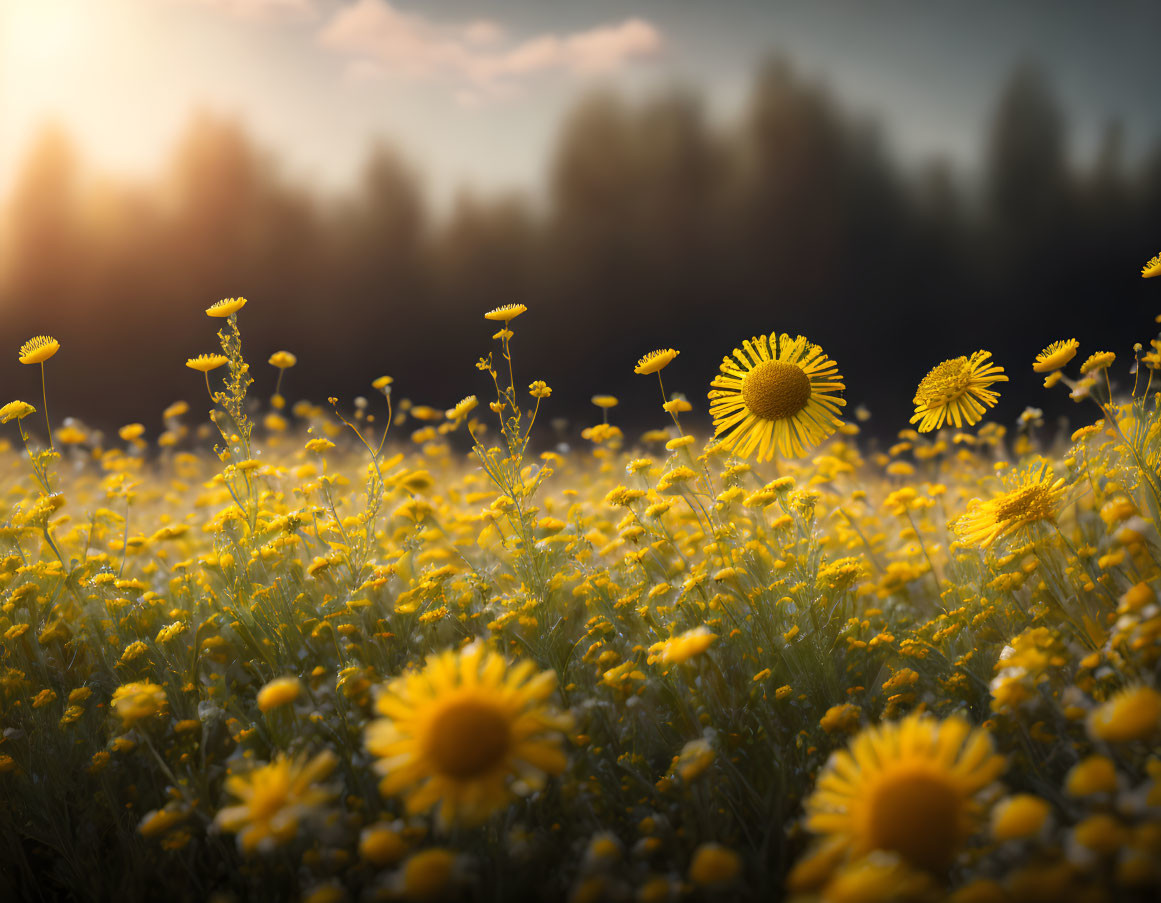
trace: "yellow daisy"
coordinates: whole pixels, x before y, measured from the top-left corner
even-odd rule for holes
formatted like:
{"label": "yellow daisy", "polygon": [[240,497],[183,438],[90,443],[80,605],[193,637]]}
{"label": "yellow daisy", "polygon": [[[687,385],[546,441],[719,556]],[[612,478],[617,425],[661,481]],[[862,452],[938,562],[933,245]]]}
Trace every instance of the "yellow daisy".
{"label": "yellow daisy", "polygon": [[292,353],[284,350],[276,352],[269,357],[268,363],[276,368],[282,370],[294,367],[297,362],[297,357]]}
{"label": "yellow daisy", "polygon": [[59,342],[51,336],[39,335],[28,340],[20,347],[18,355],[19,362],[23,364],[35,364],[42,363],[52,357],[60,348]]}
{"label": "yellow daisy", "polygon": [[218,318],[226,318],[238,312],[247,303],[247,299],[240,297],[223,299],[206,309],[206,314],[211,317]]}
{"label": "yellow daisy", "polygon": [[1119,691],[1092,712],[1088,719],[1089,733],[1096,738],[1109,742],[1124,742],[1148,739],[1156,735],[1161,727],[1161,693],[1149,686],[1137,685]]}
{"label": "yellow daisy", "polygon": [[931,370],[920,383],[914,398],[916,411],[910,422],[919,424],[918,431],[922,433],[941,428],[949,419],[957,428],[977,423],[985,412],[985,406],[994,407],[1000,395],[987,387],[997,382],[1006,382],[1008,378],[1001,367],[990,362],[990,352],[980,350],[968,357],[962,356],[945,361]]}
{"label": "yellow daisy", "polygon": [[1148,261],[1148,262],[1142,269],[1142,278],[1152,278],[1161,275],[1161,254],[1158,254]]}
{"label": "yellow daisy", "polygon": [[194,370],[205,373],[222,366],[228,363],[228,358],[220,354],[202,354],[194,358],[187,359],[186,366]]}
{"label": "yellow daisy", "polygon": [[1065,488],[1064,478],[1053,479],[1053,472],[1045,464],[1038,472],[1033,468],[1018,474],[1014,479],[1012,488],[998,496],[985,502],[974,498],[967,511],[953,526],[960,541],[986,549],[999,539],[1021,532],[1033,524],[1044,522],[1054,523]]}
{"label": "yellow daisy", "polygon": [[373,721],[366,731],[366,748],[379,759],[376,767],[384,776],[379,789],[385,795],[404,794],[409,813],[425,812],[438,805],[440,824],[477,824],[512,801],[513,795],[541,788],[546,774],[560,774],[567,764],[559,733],[571,727],[571,719],[548,705],[557,681],[554,671],[535,673],[535,664],[525,661],[513,666],[477,641],[461,650],[430,656],[422,670],[406,673],[383,688],[375,705],[382,718]]}
{"label": "yellow daisy", "polygon": [[636,374],[649,375],[658,372],[671,363],[680,352],[672,348],[653,350],[640,358],[634,370]]}
{"label": "yellow daisy", "polygon": [[743,342],[741,349],[734,349],[733,358],[725,357],[708,393],[716,437],[729,432],[720,442],[721,447],[745,459],[756,452],[759,460],[771,460],[776,451],[784,456],[800,456],[832,434],[839,425],[839,410],[847,402],[839,395],[845,387],[836,365],[820,348],[801,336],[773,333]]}
{"label": "yellow daisy", "polygon": [[507,323],[527,310],[526,306],[522,304],[508,304],[496,308],[484,314],[485,319]]}
{"label": "yellow daisy", "polygon": [[236,834],[239,849],[248,854],[260,849],[270,849],[294,840],[300,821],[331,799],[335,793],[317,784],[332,772],[337,763],[337,756],[325,750],[308,761],[301,759],[292,759],[281,753],[271,762],[244,775],[234,775],[226,779],[226,789],[240,802],[219,810],[214,822],[221,830]]}
{"label": "yellow daisy", "polygon": [[854,858],[876,850],[895,851],[911,866],[934,870],[946,869],[975,827],[980,812],[974,796],[1003,772],[1006,761],[995,752],[990,735],[957,716],[942,721],[917,713],[901,721],[870,726],[853,739],[849,747],[832,756],[805,805],[809,831],[830,836],[824,849],[833,855],[838,847]]}
{"label": "yellow daisy", "polygon": [[1080,343],[1075,339],[1053,342],[1037,355],[1033,368],[1034,372],[1041,373],[1046,373],[1059,370],[1075,357]]}

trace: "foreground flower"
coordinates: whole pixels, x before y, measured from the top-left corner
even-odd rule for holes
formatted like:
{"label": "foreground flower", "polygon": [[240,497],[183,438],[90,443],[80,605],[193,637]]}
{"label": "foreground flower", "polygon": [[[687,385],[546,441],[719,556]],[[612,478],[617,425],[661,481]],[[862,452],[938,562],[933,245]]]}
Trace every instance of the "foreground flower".
{"label": "foreground flower", "polygon": [[655,350],[646,354],[640,358],[634,370],[636,374],[647,375],[659,372],[675,359],[680,352],[672,348]]}
{"label": "foreground flower", "polygon": [[17,400],[8,403],[0,408],[0,423],[8,423],[14,419],[20,420],[37,411],[32,405],[22,401]]}
{"label": "foreground flower", "polygon": [[1001,367],[990,362],[990,352],[980,350],[968,357],[963,356],[945,361],[931,370],[920,383],[914,398],[915,413],[910,422],[919,423],[918,432],[927,432],[940,428],[949,420],[957,427],[976,424],[985,413],[985,407],[994,407],[999,397],[998,392],[987,388],[997,382],[1006,382],[1008,378]]}
{"label": "foreground flower", "polygon": [[484,314],[485,319],[507,323],[514,319],[527,310],[526,306],[522,304],[509,304],[501,306],[489,311]]}
{"label": "foreground flower", "polygon": [[712,381],[710,412],[714,419],[715,437],[727,433],[720,446],[745,459],[755,452],[759,460],[771,460],[776,452],[789,457],[800,456],[832,434],[839,425],[839,410],[846,402],[839,394],[845,387],[836,365],[820,348],[801,336],[771,333],[745,342],[720,364],[720,372]]}
{"label": "foreground flower", "polygon": [[974,796],[1003,772],[1006,761],[995,753],[990,735],[957,716],[942,721],[918,713],[898,722],[885,723],[863,730],[846,749],[833,755],[818,780],[815,791],[806,802],[807,826],[813,832],[829,836],[828,852],[831,856],[839,849],[857,858],[875,850],[895,851],[913,866],[939,871],[948,867],[973,830],[980,812]]}
{"label": "foreground flower", "polygon": [[1052,472],[1046,465],[1038,470],[1028,470],[1018,475],[1012,489],[988,501],[974,500],[970,503],[968,510],[954,525],[955,532],[963,542],[985,549],[1001,538],[1021,532],[1034,524],[1042,522],[1055,523],[1061,499],[1065,491],[1065,482],[1062,477],[1054,480]]}
{"label": "foreground flower", "polygon": [[1075,339],[1053,342],[1039,353],[1033,366],[1034,373],[1046,373],[1058,370],[1074,358],[1079,348],[1079,342]]}
{"label": "foreground flower", "polygon": [[238,312],[247,303],[247,299],[239,297],[237,298],[229,298],[220,300],[206,309],[206,314],[211,317],[218,318],[227,318]]}
{"label": "foreground flower", "polygon": [[1089,715],[1088,728],[1091,735],[1098,739],[1110,742],[1125,742],[1148,739],[1157,734],[1161,724],[1161,693],[1148,686],[1135,686],[1119,691]]}
{"label": "foreground flower", "polygon": [[23,364],[40,364],[52,357],[60,348],[59,342],[51,336],[40,335],[30,339],[21,346],[19,352],[19,362]]}
{"label": "foreground flower", "polygon": [[277,847],[294,839],[302,820],[333,797],[333,792],[316,784],[331,774],[338,760],[330,751],[324,751],[308,761],[290,758],[281,753],[271,762],[244,775],[234,775],[226,779],[226,788],[240,803],[219,810],[214,822],[221,830],[236,834],[239,848],[248,855],[256,850]]}
{"label": "foreground flower", "polygon": [[383,688],[375,706],[382,717],[367,727],[366,748],[379,759],[376,767],[384,776],[379,788],[384,795],[404,794],[409,813],[425,812],[438,805],[440,824],[477,824],[510,802],[514,794],[539,789],[546,774],[560,774],[566,765],[560,732],[569,728],[572,720],[546,704],[555,689],[555,672],[534,673],[535,665],[526,661],[510,667],[506,660],[475,642],[461,650],[430,656],[422,670],[405,674]]}
{"label": "foreground flower", "polygon": [[1142,268],[1141,274],[1143,278],[1152,278],[1161,275],[1161,254],[1158,254],[1148,261],[1146,265]]}
{"label": "foreground flower", "polygon": [[228,358],[220,354],[201,354],[194,358],[187,359],[186,366],[191,369],[205,373],[223,366],[228,362]]}

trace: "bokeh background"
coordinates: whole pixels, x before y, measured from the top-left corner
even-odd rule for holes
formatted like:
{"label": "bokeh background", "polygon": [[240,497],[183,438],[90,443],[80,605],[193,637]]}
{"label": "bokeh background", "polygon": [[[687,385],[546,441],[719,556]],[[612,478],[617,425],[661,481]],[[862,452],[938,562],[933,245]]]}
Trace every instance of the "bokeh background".
{"label": "bokeh background", "polygon": [[283,347],[299,355],[285,385],[287,397],[354,399],[384,372],[395,376],[397,393],[441,408],[489,387],[473,363],[492,346],[482,311],[516,301],[530,308],[516,324],[517,380],[546,379],[554,389],[548,412],[581,425],[596,418],[588,398],[599,391],[623,398],[614,418],[627,428],[659,424],[655,384],[631,373],[638,355],[664,345],[683,352],[666,374],[669,388],[686,393],[707,428],[705,391],[721,357],[747,336],[772,330],[807,334],[841,364],[850,403],[873,411],[869,427],[885,435],[906,426],[916,383],[940,359],[987,347],[1013,376],[997,415],[1010,423],[1029,403],[1059,414],[1068,402],[1043,390],[1029,366],[1037,350],[1057,338],[1080,338],[1083,354],[1108,347],[1124,357],[1153,334],[1161,286],[1139,279],[1140,266],[1161,248],[1160,5],[1150,2],[853,2],[428,0],[0,0],[0,333],[8,347],[3,399],[39,397],[38,373],[15,364],[15,348],[33,333],[52,333],[63,349],[48,365],[51,411],[108,427],[135,420],[156,428],[164,405],[203,393],[185,358],[214,348],[213,325],[200,312],[216,299],[243,294],[252,301],[240,318],[261,394],[274,385],[265,357]]}

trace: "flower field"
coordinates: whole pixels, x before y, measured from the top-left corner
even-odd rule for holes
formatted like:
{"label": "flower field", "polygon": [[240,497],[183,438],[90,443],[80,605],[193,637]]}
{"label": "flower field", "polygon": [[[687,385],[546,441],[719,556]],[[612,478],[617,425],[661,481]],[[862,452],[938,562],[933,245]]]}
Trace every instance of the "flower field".
{"label": "flower field", "polygon": [[[52,421],[52,357],[69,351],[49,335],[29,340],[11,366],[39,367],[44,392],[0,407],[0,890],[6,900],[641,900],[1152,900],[1161,892],[1161,606],[1161,393],[1152,386],[1161,340],[1115,353],[1060,340],[1024,361],[995,361],[983,350],[944,362],[916,361],[915,417],[888,446],[858,434],[866,412],[847,412],[841,366],[808,339],[771,332],[727,349],[718,375],[684,373],[678,349],[658,349],[637,362],[641,391],[659,399],[655,424],[617,425],[617,398],[594,395],[593,423],[570,449],[540,437],[553,389],[518,380],[521,304],[487,312],[475,371],[464,361],[465,384],[488,387],[446,410],[401,398],[390,376],[375,380],[365,398],[320,406],[281,395],[296,357],[281,351],[259,367],[243,357],[244,298],[210,306],[221,350],[188,360],[191,401],[171,405],[155,441],[136,423],[108,437],[74,420]],[[1006,381],[1005,368],[1034,367],[1050,392],[1072,394],[1075,432],[1057,435],[1033,407],[1009,428],[986,419]]]}

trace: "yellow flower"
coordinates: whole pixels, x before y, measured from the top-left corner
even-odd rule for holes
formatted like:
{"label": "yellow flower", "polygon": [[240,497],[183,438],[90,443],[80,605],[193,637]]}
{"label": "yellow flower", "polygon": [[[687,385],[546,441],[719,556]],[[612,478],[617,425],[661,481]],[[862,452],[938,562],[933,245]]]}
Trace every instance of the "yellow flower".
{"label": "yellow flower", "polygon": [[455,407],[445,412],[447,419],[453,421],[461,421],[478,406],[478,398],[474,395],[469,395],[457,403]]}
{"label": "yellow flower", "polygon": [[218,318],[226,318],[238,312],[247,303],[247,299],[240,297],[223,299],[206,309],[206,314],[211,317]]}
{"label": "yellow flower", "polygon": [[404,864],[398,877],[398,889],[404,899],[420,901],[433,901],[443,898],[449,891],[456,878],[457,857],[452,851],[441,848],[431,848],[412,855]]}
{"label": "yellow flower", "polygon": [[1115,361],[1116,356],[1114,352],[1096,352],[1090,356],[1082,365],[1080,371],[1083,376],[1093,372],[1098,372],[1106,369],[1112,365]]}
{"label": "yellow flower", "polygon": [[1115,694],[1090,714],[1088,720],[1088,732],[1097,739],[1116,743],[1147,739],[1156,734],[1161,724],[1161,693],[1150,687],[1141,685],[1126,688]]}
{"label": "yellow flower", "polygon": [[23,364],[35,364],[42,363],[52,357],[60,348],[59,342],[51,336],[39,335],[30,339],[23,344],[19,351],[19,362]]}
{"label": "yellow flower", "polygon": [[484,314],[485,319],[493,321],[500,321],[506,323],[514,319],[527,310],[526,306],[522,304],[508,304],[496,308]]}
{"label": "yellow flower", "polygon": [[163,687],[148,681],[140,681],[122,685],[114,691],[111,702],[113,710],[121,719],[123,725],[127,730],[140,722],[154,716],[163,710],[167,701],[166,693]]}
{"label": "yellow flower", "polygon": [[652,351],[640,358],[633,372],[638,374],[647,375],[657,373],[668,365],[680,352],[671,348]]}
{"label": "yellow flower", "polygon": [[649,664],[660,662],[664,664],[680,664],[704,652],[718,637],[704,625],[700,625],[684,633],[656,643],[650,647],[647,660]]}
{"label": "yellow flower", "polygon": [[128,442],[138,439],[145,433],[145,426],[140,423],[132,423],[121,427],[118,432],[121,439]]}
{"label": "yellow flower", "polygon": [[788,457],[800,456],[832,434],[839,425],[839,410],[847,402],[839,395],[845,387],[836,365],[820,348],[801,336],[771,333],[745,342],[722,362],[708,394],[716,437],[728,433],[719,445],[745,459],[756,452],[758,460],[771,460],[776,452]]}
{"label": "yellow flower", "polygon": [[281,753],[271,762],[243,775],[233,775],[226,779],[226,789],[239,803],[220,809],[214,821],[221,830],[236,834],[239,849],[248,855],[258,849],[268,849],[287,843],[296,836],[300,822],[314,810],[329,801],[334,794],[328,789],[317,784],[332,772],[338,760],[331,751],[323,751],[310,760],[292,759]]}
{"label": "yellow flower", "polygon": [[609,395],[594,395],[591,399],[592,404],[602,409],[610,409],[617,406],[619,402],[615,396]]}
{"label": "yellow flower", "polygon": [[14,419],[20,420],[37,411],[32,405],[22,401],[17,400],[8,403],[0,408],[0,423],[8,423]]}
{"label": "yellow flower", "polygon": [[1053,475],[1046,465],[1036,472],[1034,468],[1017,475],[1012,489],[988,501],[972,500],[967,512],[954,523],[954,530],[961,541],[986,549],[999,539],[1022,532],[1034,524],[1042,522],[1054,523],[1065,486],[1063,478],[1053,479]]}
{"label": "yellow flower", "polygon": [[302,685],[297,677],[281,677],[273,680],[266,684],[257,694],[257,701],[260,711],[265,712],[294,702],[302,692]]}
{"label": "yellow flower", "polygon": [[205,373],[215,369],[228,363],[228,358],[220,354],[201,354],[195,358],[187,359],[186,366],[194,370]]}
{"label": "yellow flower", "polygon": [[701,887],[719,887],[730,883],[740,874],[742,867],[741,857],[734,851],[715,843],[704,843],[695,850],[689,867],[689,879],[695,885]]}
{"label": "yellow flower", "polygon": [[1075,357],[1080,343],[1075,339],[1053,342],[1039,353],[1033,366],[1034,373],[1046,373],[1059,370]]}
{"label": "yellow flower", "polygon": [[423,670],[404,674],[383,688],[375,705],[381,717],[366,730],[366,748],[379,759],[376,767],[384,776],[379,788],[384,795],[404,794],[409,813],[425,812],[438,805],[440,824],[476,824],[510,802],[514,794],[542,786],[545,774],[560,774],[566,765],[559,734],[571,725],[571,719],[549,707],[548,700],[555,690],[555,672],[536,673],[531,661],[512,665],[477,641],[461,650],[429,656]]}
{"label": "yellow flower", "polygon": [[826,733],[834,733],[839,731],[852,732],[857,728],[860,716],[860,711],[854,704],[844,703],[830,707],[820,720],[820,725]]}
{"label": "yellow flower", "polygon": [[998,392],[988,389],[992,384],[1009,380],[1001,367],[989,362],[990,352],[980,350],[968,357],[963,356],[945,361],[931,370],[920,383],[914,398],[916,411],[910,422],[919,422],[918,432],[927,432],[940,428],[949,420],[958,428],[973,425],[981,419],[987,407],[994,407],[999,397]]}
{"label": "yellow flower", "polygon": [[1158,254],[1149,260],[1142,270],[1141,274],[1143,278],[1150,278],[1161,275],[1161,254]]}
{"label": "yellow flower", "polygon": [[991,828],[994,839],[1001,842],[1030,837],[1040,832],[1047,820],[1051,811],[1049,803],[1037,796],[1029,794],[1016,794],[1003,800],[996,805],[992,814]]}
{"label": "yellow flower", "polygon": [[864,729],[847,748],[834,754],[818,779],[815,791],[806,802],[807,826],[812,832],[828,835],[856,858],[877,849],[896,852],[913,866],[935,870],[946,868],[973,830],[979,811],[973,796],[999,776],[1006,761],[995,753],[990,735],[957,716],[941,721],[918,713],[898,722],[884,723]]}
{"label": "yellow flower", "polygon": [[1109,758],[1099,755],[1092,755],[1077,763],[1066,776],[1065,785],[1066,792],[1074,796],[1088,796],[1100,793],[1113,793],[1117,788],[1118,783],[1115,765]]}
{"label": "yellow flower", "polygon": [[361,857],[376,866],[381,867],[397,862],[405,856],[409,846],[399,832],[387,823],[375,823],[363,829],[360,835],[359,852]]}
{"label": "yellow flower", "polygon": [[281,370],[289,369],[295,366],[297,362],[297,358],[293,353],[286,351],[278,351],[271,355],[267,363]]}
{"label": "yellow flower", "polygon": [[549,397],[552,391],[550,387],[542,380],[537,380],[529,385],[529,391],[533,398],[541,399]]}

